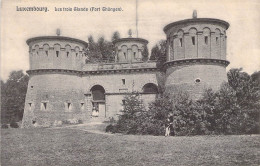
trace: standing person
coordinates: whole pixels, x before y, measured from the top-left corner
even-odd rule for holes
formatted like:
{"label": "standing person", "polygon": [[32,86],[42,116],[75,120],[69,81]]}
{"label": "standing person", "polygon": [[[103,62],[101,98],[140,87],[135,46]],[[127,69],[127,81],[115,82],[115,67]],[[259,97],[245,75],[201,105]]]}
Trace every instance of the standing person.
{"label": "standing person", "polygon": [[168,117],[165,125],[165,137],[168,136],[174,136],[175,135],[173,125],[173,116],[169,116],[171,117]]}
{"label": "standing person", "polygon": [[170,134],[170,120],[168,117],[165,124],[165,137],[169,136]]}
{"label": "standing person", "polygon": [[98,115],[98,113],[95,107],[93,107],[92,113],[92,117],[97,117]]}
{"label": "standing person", "polygon": [[170,136],[174,136],[175,134],[173,124],[173,118],[172,114],[169,118],[170,124],[169,126],[170,130],[169,136],[170,134]]}

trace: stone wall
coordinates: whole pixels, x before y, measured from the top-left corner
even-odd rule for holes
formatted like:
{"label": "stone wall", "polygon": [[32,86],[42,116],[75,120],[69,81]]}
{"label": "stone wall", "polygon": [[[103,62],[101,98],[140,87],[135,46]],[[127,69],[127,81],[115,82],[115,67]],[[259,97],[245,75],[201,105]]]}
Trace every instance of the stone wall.
{"label": "stone wall", "polygon": [[77,42],[66,38],[60,37],[54,37],[50,38],[46,37],[42,37],[42,38],[28,42],[29,48],[30,70],[41,69],[60,69],[77,70],[81,70],[81,67],[84,62],[86,58],[84,54],[85,44],[81,42]]}
{"label": "stone wall", "polygon": [[[134,92],[142,92],[144,84],[151,83],[157,85],[156,72],[134,72],[114,74],[80,75],[73,73],[59,72],[55,71],[51,72],[42,71],[37,73],[31,74],[28,87],[25,104],[23,123],[23,127],[30,126],[34,120],[40,125],[46,124],[51,124],[55,121],[61,121],[76,118],[87,122],[91,121],[92,105],[92,101],[91,88],[96,85],[102,86],[105,90],[105,113],[100,113],[105,118],[101,120],[107,120],[112,117],[116,118],[122,108],[122,101],[125,95]],[[152,94],[146,94],[144,98],[145,103],[148,104],[154,98]]]}
{"label": "stone wall", "polygon": [[196,99],[200,97],[204,90],[208,88],[213,88],[211,89],[215,90],[219,89],[221,84],[226,81],[227,81],[227,78],[225,66],[221,65],[205,64],[200,64],[196,63],[198,64],[192,64],[176,66],[173,66],[167,69],[165,86],[167,90],[174,94],[176,89],[180,90],[181,89],[184,91],[188,92]]}
{"label": "stone wall", "polygon": [[219,24],[203,23],[187,23],[185,24],[177,25],[168,29],[166,32],[167,38],[167,43],[168,47],[167,56],[168,61],[184,59],[204,58],[219,59],[226,60],[226,38],[227,40],[226,32],[226,28]]}

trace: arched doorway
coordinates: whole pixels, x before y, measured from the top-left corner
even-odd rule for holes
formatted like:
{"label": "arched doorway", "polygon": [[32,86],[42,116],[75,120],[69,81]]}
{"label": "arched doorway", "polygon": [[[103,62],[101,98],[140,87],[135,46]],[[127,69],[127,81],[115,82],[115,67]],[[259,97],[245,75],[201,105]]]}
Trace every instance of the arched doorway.
{"label": "arched doorway", "polygon": [[105,96],[105,90],[102,86],[98,85],[96,85],[94,86],[90,89],[92,97],[92,116],[94,117],[98,117],[105,118],[106,116],[106,110],[105,103],[106,105]]}
{"label": "arched doorway", "polygon": [[150,94],[158,94],[158,89],[156,85],[152,83],[148,83],[144,85],[142,91],[143,89],[143,93]]}

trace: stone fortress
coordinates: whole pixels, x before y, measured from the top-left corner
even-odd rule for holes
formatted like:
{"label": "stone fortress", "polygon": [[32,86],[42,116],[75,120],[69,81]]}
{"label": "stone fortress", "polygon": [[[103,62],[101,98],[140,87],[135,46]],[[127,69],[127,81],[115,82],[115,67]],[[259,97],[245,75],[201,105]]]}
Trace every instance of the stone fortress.
{"label": "stone fortress", "polygon": [[[183,89],[189,92],[192,96],[199,97],[205,88],[218,89],[223,81],[227,81],[226,67],[229,63],[226,59],[226,30],[230,27],[228,23],[222,20],[209,18],[197,18],[195,14],[192,19],[183,20],[171,23],[163,28],[166,35],[167,41],[167,50],[166,61],[160,69],[154,61],[142,61],[143,57],[142,52],[143,47],[148,44],[147,40],[140,38],[122,38],[114,41],[113,43],[116,49],[113,63],[85,63],[88,57],[84,52],[87,48],[89,44],[84,41],[72,38],[60,36],[46,36],[31,38],[26,41],[29,47],[30,68],[27,72],[30,76],[25,104],[23,122],[23,127],[29,127],[36,123],[40,125],[48,124],[69,119],[79,119],[85,122],[98,121],[102,122],[111,118],[116,118],[122,109],[125,103],[124,96],[133,92],[139,92],[141,97],[146,105],[150,102],[155,100],[161,89],[165,89],[170,93],[175,93],[175,89]],[[92,118],[92,112],[94,107],[98,113],[98,117]]]}

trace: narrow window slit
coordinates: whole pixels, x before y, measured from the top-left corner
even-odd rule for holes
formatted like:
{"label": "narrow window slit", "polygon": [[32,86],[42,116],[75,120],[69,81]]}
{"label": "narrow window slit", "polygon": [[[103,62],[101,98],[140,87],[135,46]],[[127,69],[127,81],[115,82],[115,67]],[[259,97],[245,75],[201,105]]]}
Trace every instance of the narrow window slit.
{"label": "narrow window slit", "polygon": [[67,103],[67,108],[70,109],[71,107],[71,103]]}
{"label": "narrow window slit", "polygon": [[205,39],[205,44],[208,45],[208,36],[205,36],[204,41]]}
{"label": "narrow window slit", "polygon": [[182,38],[180,38],[180,45],[182,48],[183,43]]}
{"label": "narrow window slit", "polygon": [[58,58],[59,54],[59,51],[56,51],[56,55]]}
{"label": "narrow window slit", "polygon": [[81,103],[81,108],[84,108],[84,103]]}
{"label": "narrow window slit", "polygon": [[195,45],[195,37],[193,35],[192,40],[192,44]]}
{"label": "narrow window slit", "polygon": [[43,103],[44,107],[45,111],[47,107],[47,103]]}

